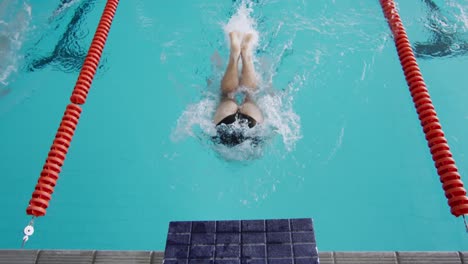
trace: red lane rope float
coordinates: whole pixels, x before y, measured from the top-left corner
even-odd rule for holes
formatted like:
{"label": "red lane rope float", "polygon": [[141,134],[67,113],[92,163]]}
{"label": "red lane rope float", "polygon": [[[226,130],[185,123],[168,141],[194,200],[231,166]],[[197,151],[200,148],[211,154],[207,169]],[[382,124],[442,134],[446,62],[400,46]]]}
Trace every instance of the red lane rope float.
{"label": "red lane rope float", "polygon": [[70,102],[81,105],[85,103],[87,96],[102,54],[112,22],[114,16],[119,2],[119,0],[108,0],[95,34],[91,45],[84,63],[77,81]]}
{"label": "red lane rope float", "polygon": [[379,0],[393,35],[398,54],[411,95],[421,122],[430,151],[447,199],[453,215],[457,217],[463,215],[468,214],[468,198],[459,174],[443,131],[421,73],[409,41],[408,37],[393,0]]}
{"label": "red lane rope float", "polygon": [[73,104],[69,104],[67,107],[59,127],[40,176],[27,209],[27,214],[35,216],[41,216],[45,215],[50,199],[59,176],[59,174],[76,128],[82,110],[80,106]]}
{"label": "red lane rope float", "polygon": [[[44,216],[53,192],[69,148],[82,111],[80,105],[84,104],[98,66],[117,7],[120,0],[108,0],[105,7],[84,63],[70,99],[71,103],[67,106],[44,166],[26,211],[28,215],[35,217]],[[23,244],[27,241],[29,236],[34,232],[32,219],[24,231]]]}

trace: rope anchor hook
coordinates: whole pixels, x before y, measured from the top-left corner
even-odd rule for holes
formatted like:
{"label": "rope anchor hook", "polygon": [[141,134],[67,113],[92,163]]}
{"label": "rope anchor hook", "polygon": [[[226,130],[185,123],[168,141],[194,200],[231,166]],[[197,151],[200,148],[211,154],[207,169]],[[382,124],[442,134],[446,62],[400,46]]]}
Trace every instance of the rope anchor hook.
{"label": "rope anchor hook", "polygon": [[24,236],[23,237],[22,247],[23,249],[26,243],[26,242],[30,239],[28,238],[34,234],[34,216],[29,223],[24,229],[23,232]]}

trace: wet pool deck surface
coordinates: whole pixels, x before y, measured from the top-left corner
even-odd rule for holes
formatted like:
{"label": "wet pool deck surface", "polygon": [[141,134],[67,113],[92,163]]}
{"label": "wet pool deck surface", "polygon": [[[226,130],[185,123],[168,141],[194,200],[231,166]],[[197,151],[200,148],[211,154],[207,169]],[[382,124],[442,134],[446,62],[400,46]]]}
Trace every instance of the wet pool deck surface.
{"label": "wet pool deck surface", "polygon": [[[164,252],[160,251],[95,251],[91,250],[87,251],[79,250],[0,250],[0,264],[44,264],[48,263],[57,264],[102,264],[106,263],[139,264],[163,264]],[[468,252],[446,251],[448,252],[319,252],[320,263],[325,264],[358,264],[362,263],[367,264],[427,264],[468,264]]]}

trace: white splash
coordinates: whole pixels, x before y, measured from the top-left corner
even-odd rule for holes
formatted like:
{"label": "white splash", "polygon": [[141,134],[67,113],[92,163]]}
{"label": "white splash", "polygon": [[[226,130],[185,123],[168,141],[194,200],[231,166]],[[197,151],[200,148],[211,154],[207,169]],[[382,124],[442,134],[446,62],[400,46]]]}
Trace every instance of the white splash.
{"label": "white splash", "polygon": [[0,92],[8,86],[11,80],[12,75],[17,72],[19,62],[21,58],[19,53],[24,41],[25,36],[31,19],[31,7],[26,0],[21,4],[16,1],[5,1],[0,4],[0,80]]}
{"label": "white splash", "polygon": [[212,120],[215,111],[216,103],[216,99],[212,96],[208,95],[198,103],[189,105],[177,121],[177,125],[170,138],[175,141],[179,141],[187,137],[187,136],[196,137],[198,131],[196,131],[197,127],[202,131],[209,136],[215,136],[216,130]]}
{"label": "white splash", "polygon": [[[253,96],[264,115],[264,123],[256,125],[253,129],[246,128],[245,135],[251,134],[262,139],[260,144],[255,144],[249,139],[233,147],[229,147],[216,143],[211,140],[217,133],[213,118],[217,106],[220,99],[219,84],[225,69],[213,66],[213,77],[199,102],[189,105],[177,121],[177,125],[171,136],[172,140],[178,141],[188,137],[195,137],[204,145],[214,150],[221,158],[231,161],[246,161],[263,157],[266,147],[279,135],[287,152],[292,151],[297,141],[301,138],[300,127],[300,117],[292,110],[293,95],[303,83],[305,77],[298,74],[288,87],[280,91],[273,89],[272,79],[284,55],[284,50],[278,54],[266,54],[267,58],[263,57],[262,61],[269,61],[272,65],[256,65],[257,75],[260,79],[258,92]],[[256,21],[253,17],[253,4],[249,1],[243,1],[226,24],[220,23],[227,41],[229,32],[236,31],[243,33],[250,33],[254,35],[255,47],[260,43],[260,35],[256,28]],[[285,40],[284,49],[290,49],[292,45],[292,40]],[[221,59],[212,60],[213,64],[218,64]],[[255,57],[253,61],[257,64],[259,60]]]}
{"label": "white splash", "polygon": [[252,4],[250,1],[243,1],[237,10],[237,11],[230,19],[227,24],[223,25],[225,35],[226,43],[229,43],[229,39],[228,34],[233,31],[238,31],[244,34],[249,33],[253,35],[252,40],[252,44],[255,48],[257,46],[259,39],[259,34],[256,28],[256,21],[250,16],[253,11]]}
{"label": "white splash", "polygon": [[459,2],[455,1],[448,1],[448,6],[452,7],[452,12],[454,16],[456,19],[456,24],[460,26],[460,28],[459,32],[462,33],[466,32],[468,29],[468,5],[464,4],[460,4]]}
{"label": "white splash", "polygon": [[50,22],[54,20],[58,17],[65,13],[67,10],[75,4],[79,2],[81,0],[71,0],[71,1],[63,3],[55,10],[54,11],[52,15],[49,19],[49,23]]}

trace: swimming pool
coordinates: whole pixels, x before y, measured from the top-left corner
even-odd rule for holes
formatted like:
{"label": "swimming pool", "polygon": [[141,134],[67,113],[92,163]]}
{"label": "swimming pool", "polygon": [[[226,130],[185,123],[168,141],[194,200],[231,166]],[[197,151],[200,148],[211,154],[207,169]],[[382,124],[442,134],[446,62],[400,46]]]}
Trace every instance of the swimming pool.
{"label": "swimming pool", "polygon": [[[264,82],[271,77],[275,96],[263,106],[280,109],[283,114],[275,124],[276,134],[255,159],[246,161],[228,161],[209,144],[199,126],[205,119],[190,109],[211,98],[207,93],[207,79],[215,79],[219,71],[212,71],[212,58],[216,50],[222,60],[228,55],[223,26],[239,9],[240,1],[180,1],[176,4],[159,5],[153,1],[137,0],[120,3],[104,53],[103,61],[83,110],[82,117],[46,216],[36,221],[36,232],[27,245],[31,248],[105,249],[163,249],[169,220],[285,218],[314,217],[319,250],[466,250],[466,236],[462,221],[451,216],[416,116],[387,25],[378,2],[367,0],[344,3],[337,1],[254,1],[251,15],[257,23],[260,39],[256,55]],[[61,6],[57,3],[38,4],[4,0],[5,8],[14,8],[19,16],[8,17],[10,27],[1,27],[10,44],[3,54],[17,71],[12,71],[2,82],[0,102],[1,169],[4,182],[0,248],[15,248],[20,245],[23,228],[29,220],[24,211],[74,85],[79,68],[103,8],[104,2],[80,0]],[[449,45],[450,54],[427,52],[418,60],[462,176],[466,175],[468,163],[465,153],[468,131],[468,111],[464,102],[468,99],[465,70],[468,63],[463,51],[468,23],[465,15],[468,5],[449,1],[438,1],[439,10],[430,9],[424,1],[399,1],[400,13],[412,42],[426,43],[434,40],[434,30],[440,30],[455,41]]]}

